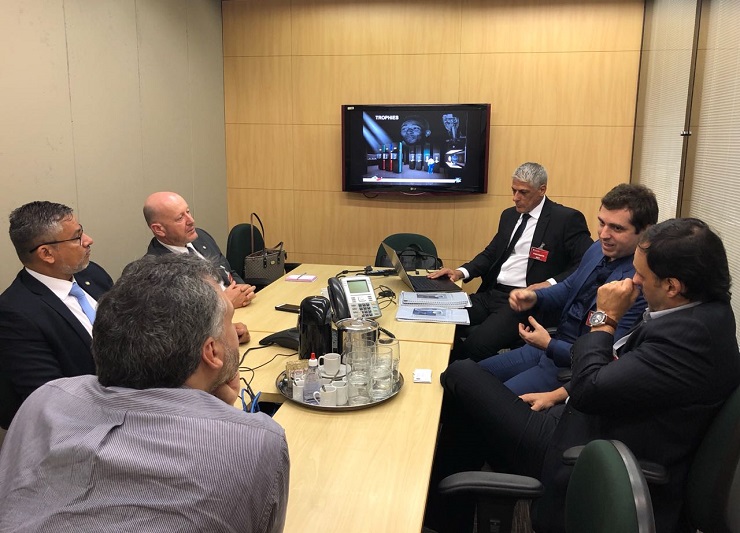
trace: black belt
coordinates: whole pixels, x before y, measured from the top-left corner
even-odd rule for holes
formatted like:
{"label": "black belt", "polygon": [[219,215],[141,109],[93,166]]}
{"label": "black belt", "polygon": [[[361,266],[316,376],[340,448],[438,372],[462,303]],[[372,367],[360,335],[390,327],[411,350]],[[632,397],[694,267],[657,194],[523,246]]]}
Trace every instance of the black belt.
{"label": "black belt", "polygon": [[523,287],[517,287],[509,286],[497,283],[494,288],[496,290],[502,292],[509,293],[514,290],[516,289],[520,289]]}

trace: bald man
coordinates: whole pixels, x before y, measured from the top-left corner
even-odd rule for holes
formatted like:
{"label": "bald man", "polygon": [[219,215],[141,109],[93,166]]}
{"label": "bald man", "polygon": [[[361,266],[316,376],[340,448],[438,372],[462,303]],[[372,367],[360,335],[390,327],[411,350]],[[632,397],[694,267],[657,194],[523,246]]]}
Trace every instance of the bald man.
{"label": "bald man", "polygon": [[147,255],[161,255],[169,253],[188,253],[212,261],[221,271],[226,296],[231,300],[235,308],[247,306],[255,296],[255,287],[244,282],[237,272],[232,269],[228,261],[223,255],[215,241],[205,230],[196,227],[188,203],[179,194],[172,192],[155,192],[146,199],[143,209],[144,217],[154,236],[148,247]]}

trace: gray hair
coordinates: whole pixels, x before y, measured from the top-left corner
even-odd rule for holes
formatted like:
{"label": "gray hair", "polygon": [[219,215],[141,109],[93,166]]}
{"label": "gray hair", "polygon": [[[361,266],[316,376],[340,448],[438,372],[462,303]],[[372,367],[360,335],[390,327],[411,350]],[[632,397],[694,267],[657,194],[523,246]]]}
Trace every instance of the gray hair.
{"label": "gray hair", "polygon": [[211,262],[186,254],[166,254],[161,256],[146,256],[128,265],[112,289],[103,296],[99,303],[93,329],[92,351],[99,382],[104,386],[118,386],[139,389],[180,387],[196,370],[201,360],[202,347],[209,337],[220,338],[223,333],[223,318],[227,305],[217,292],[219,277],[217,269]]}
{"label": "gray hair", "polygon": [[26,264],[32,255],[29,251],[44,241],[53,241],[62,228],[61,222],[73,216],[73,209],[62,204],[45,201],[35,201],[23,205],[12,211],[9,217],[9,235],[18,256],[22,263]]}
{"label": "gray hair", "polygon": [[536,188],[547,184],[548,177],[546,169],[540,164],[532,162],[526,162],[518,167],[514,172],[512,176],[512,179],[526,183]]}

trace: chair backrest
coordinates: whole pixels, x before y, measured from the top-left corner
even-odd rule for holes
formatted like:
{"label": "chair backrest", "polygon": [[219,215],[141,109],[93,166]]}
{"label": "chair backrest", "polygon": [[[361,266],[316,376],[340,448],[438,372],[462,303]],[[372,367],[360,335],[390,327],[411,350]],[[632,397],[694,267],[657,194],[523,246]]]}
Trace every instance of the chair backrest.
{"label": "chair backrest", "polygon": [[252,249],[251,242],[251,233],[252,225],[248,223],[241,223],[234,226],[229,233],[227,242],[226,257],[232,269],[236,271],[242,277],[244,277],[244,260],[246,256],[255,251],[259,251],[265,249],[264,240],[259,228],[254,227],[254,249]]}
{"label": "chair backrest", "polygon": [[740,387],[731,394],[713,421],[699,446],[690,469],[687,485],[687,496],[690,518],[693,526],[705,533],[725,532],[736,533],[740,530]]}
{"label": "chair backrest", "polygon": [[[419,255],[418,260],[424,263],[428,263],[429,266],[420,264],[417,265],[409,264],[407,268],[440,268],[443,264],[438,258],[436,246],[428,237],[419,234],[409,233],[397,233],[386,237],[382,242],[387,244],[399,253],[399,257],[404,261],[404,252],[408,251],[415,255]],[[381,243],[376,254],[375,266],[392,266],[385,252]]]}
{"label": "chair backrest", "polygon": [[570,533],[655,533],[655,526],[650,495],[646,481],[640,467],[631,451],[620,441],[595,440],[586,445],[580,454],[572,472],[567,488],[565,513],[566,531]]}

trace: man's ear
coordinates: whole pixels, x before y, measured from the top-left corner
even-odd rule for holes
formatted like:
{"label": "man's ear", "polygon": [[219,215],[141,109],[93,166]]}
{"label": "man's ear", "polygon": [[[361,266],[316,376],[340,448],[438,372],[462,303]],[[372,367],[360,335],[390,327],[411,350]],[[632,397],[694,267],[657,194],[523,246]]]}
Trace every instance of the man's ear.
{"label": "man's ear", "polygon": [[161,224],[157,223],[153,223],[149,226],[154,235],[159,238],[159,237],[163,237],[165,236],[165,232],[164,228]]}
{"label": "man's ear", "polygon": [[44,245],[37,249],[34,253],[39,260],[50,265],[55,264],[56,260],[54,256],[48,246]]}
{"label": "man's ear", "polygon": [[664,278],[663,282],[665,283],[666,291],[667,296],[671,297],[675,297],[683,295],[684,290],[684,286],[682,282],[676,278]]}
{"label": "man's ear", "polygon": [[223,365],[223,351],[216,339],[212,337],[208,337],[202,348],[201,361],[208,369],[217,371],[221,369]]}

